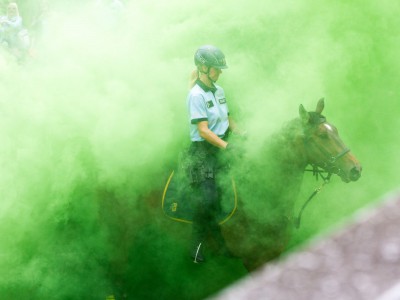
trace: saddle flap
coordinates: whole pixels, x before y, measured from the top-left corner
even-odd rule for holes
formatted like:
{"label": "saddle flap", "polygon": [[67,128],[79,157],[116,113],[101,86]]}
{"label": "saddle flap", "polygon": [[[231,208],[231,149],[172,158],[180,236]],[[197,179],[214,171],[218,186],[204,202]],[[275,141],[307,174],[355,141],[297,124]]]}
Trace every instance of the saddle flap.
{"label": "saddle flap", "polygon": [[[165,215],[169,218],[175,221],[187,223],[192,223],[195,210],[195,203],[191,196],[193,193],[192,186],[177,176],[175,176],[175,171],[172,171],[165,186],[162,199],[162,208]],[[232,188],[225,190],[220,200],[221,202],[221,210],[217,216],[218,224],[222,224],[229,220],[235,212],[237,207],[237,198],[235,182],[231,178]]]}

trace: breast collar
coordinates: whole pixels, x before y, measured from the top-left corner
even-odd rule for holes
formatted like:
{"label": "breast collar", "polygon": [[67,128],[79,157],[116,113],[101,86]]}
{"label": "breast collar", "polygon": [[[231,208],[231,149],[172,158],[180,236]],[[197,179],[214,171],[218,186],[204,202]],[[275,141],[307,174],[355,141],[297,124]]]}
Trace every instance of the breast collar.
{"label": "breast collar", "polygon": [[200,86],[200,88],[202,88],[205,92],[209,92],[210,91],[214,94],[217,90],[217,89],[213,83],[213,87],[209,87],[202,82],[201,80],[197,79],[196,82],[196,84]]}

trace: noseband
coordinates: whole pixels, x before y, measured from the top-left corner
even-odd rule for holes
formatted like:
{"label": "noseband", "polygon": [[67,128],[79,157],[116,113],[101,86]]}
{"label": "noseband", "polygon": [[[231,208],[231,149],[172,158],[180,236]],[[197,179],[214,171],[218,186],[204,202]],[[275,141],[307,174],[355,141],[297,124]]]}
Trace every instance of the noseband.
{"label": "noseband", "polygon": [[313,169],[314,175],[318,176],[318,172],[316,171],[319,167],[326,171],[329,174],[335,174],[339,175],[342,171],[341,169],[337,167],[336,162],[350,151],[350,149],[346,147],[339,153],[335,156],[331,155],[324,150],[323,148],[319,147],[320,151],[325,153],[328,158],[327,160],[322,162],[317,163],[313,163],[309,164],[311,165]]}

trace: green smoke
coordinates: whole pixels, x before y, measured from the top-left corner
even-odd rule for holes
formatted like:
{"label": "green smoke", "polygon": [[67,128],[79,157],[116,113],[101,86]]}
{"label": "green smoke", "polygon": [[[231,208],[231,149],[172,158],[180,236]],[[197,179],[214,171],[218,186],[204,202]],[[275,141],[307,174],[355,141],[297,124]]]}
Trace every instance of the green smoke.
{"label": "green smoke", "polygon": [[[218,82],[225,88],[232,114],[250,134],[249,155],[256,157],[269,137],[285,122],[297,116],[299,103],[312,111],[320,97],[326,98],[325,116],[338,127],[342,139],[363,164],[363,175],[357,183],[344,184],[336,177],[317,197],[304,214],[301,231],[296,232],[290,245],[294,247],[349,216],[356,210],[398,187],[399,105],[398,70],[400,66],[398,35],[400,5],[392,1],[324,1],[317,4],[311,1],[221,1],[217,2],[147,1],[128,1],[121,21],[105,9],[88,2],[59,1],[52,3],[45,30],[38,36],[34,51],[35,58],[20,66],[5,55],[0,57],[0,131],[1,196],[0,209],[0,294],[10,299],[100,299],[123,288],[132,299],[201,299],[216,292],[246,274],[239,261],[216,258],[203,267],[192,264],[187,256],[185,240],[189,235],[189,227],[163,219],[158,198],[148,197],[161,189],[169,170],[173,168],[179,150],[187,143],[188,135],[185,101],[189,73],[193,68],[193,53],[202,44],[215,44],[224,51],[229,67]],[[307,175],[296,203],[297,209],[319,183]],[[28,27],[37,10],[36,5],[28,1],[20,4],[20,11]],[[268,166],[261,156],[262,165]]]}

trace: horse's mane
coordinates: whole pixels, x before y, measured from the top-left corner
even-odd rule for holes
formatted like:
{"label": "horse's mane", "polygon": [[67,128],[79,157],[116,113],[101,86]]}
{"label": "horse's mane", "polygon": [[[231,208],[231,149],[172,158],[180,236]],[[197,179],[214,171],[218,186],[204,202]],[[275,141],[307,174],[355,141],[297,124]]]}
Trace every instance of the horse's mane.
{"label": "horse's mane", "polygon": [[275,138],[280,139],[277,137],[281,137],[281,139],[290,140],[292,140],[299,136],[303,134],[303,127],[300,119],[299,118],[295,118],[283,124],[283,125],[280,130],[273,135],[273,139]]}
{"label": "horse's mane", "polygon": [[267,152],[275,158],[277,157],[279,153],[291,146],[292,142],[296,140],[300,136],[304,134],[303,127],[300,118],[295,118],[283,124],[283,126],[277,132],[273,133],[268,141],[265,146],[266,146]]}
{"label": "horse's mane", "polygon": [[281,128],[270,137],[265,145],[265,147],[262,151],[264,155],[269,157],[270,160],[278,161],[287,160],[297,161],[300,159],[299,154],[297,150],[300,141],[305,139],[309,133],[309,131],[319,124],[326,121],[326,117],[316,112],[309,112],[310,119],[307,124],[303,124],[302,120],[298,117],[290,120],[283,124]]}
{"label": "horse's mane", "polygon": [[284,123],[280,130],[272,136],[272,140],[276,139],[278,143],[284,141],[292,141],[300,136],[304,136],[308,130],[313,128],[321,123],[326,122],[326,117],[319,113],[315,112],[309,112],[310,120],[309,118],[308,124],[304,125],[299,117],[296,118]]}
{"label": "horse's mane", "polygon": [[310,117],[306,125],[299,116],[286,122],[262,144],[261,148],[257,150],[257,155],[252,156],[245,160],[239,162],[238,167],[234,171],[234,176],[239,180],[238,182],[244,201],[242,204],[242,209],[246,210],[247,217],[252,219],[252,221],[261,220],[260,222],[277,218],[274,222],[280,222],[282,216],[290,215],[298,192],[300,188],[307,162],[306,154],[304,150],[305,140],[312,129],[325,120],[325,117],[320,114],[315,112],[310,112]]}

